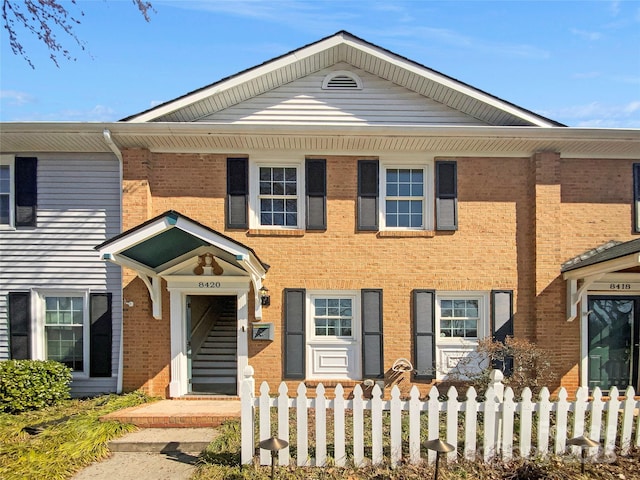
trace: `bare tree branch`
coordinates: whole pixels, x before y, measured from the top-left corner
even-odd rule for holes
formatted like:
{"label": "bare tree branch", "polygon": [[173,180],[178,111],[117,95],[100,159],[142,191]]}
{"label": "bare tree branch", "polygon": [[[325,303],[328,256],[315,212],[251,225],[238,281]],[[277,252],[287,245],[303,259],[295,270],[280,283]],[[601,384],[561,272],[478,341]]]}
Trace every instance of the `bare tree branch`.
{"label": "bare tree branch", "polygon": [[[3,25],[9,36],[9,43],[13,53],[22,56],[32,68],[35,68],[19,38],[18,29],[25,29],[38,38],[50,50],[50,59],[59,67],[58,60],[60,56],[68,60],[76,60],[68,49],[64,48],[62,41],[58,39],[58,34],[63,33],[70,37],[82,50],[86,50],[86,43],[78,38],[73,28],[82,22],[78,19],[84,16],[84,12],[80,9],[77,17],[73,15],[61,4],[60,0],[2,0],[2,13]],[[132,0],[132,3],[136,6],[147,22],[150,22],[150,12],[154,10],[150,1],[144,0]],[[76,0],[71,0],[71,4],[77,8]]]}

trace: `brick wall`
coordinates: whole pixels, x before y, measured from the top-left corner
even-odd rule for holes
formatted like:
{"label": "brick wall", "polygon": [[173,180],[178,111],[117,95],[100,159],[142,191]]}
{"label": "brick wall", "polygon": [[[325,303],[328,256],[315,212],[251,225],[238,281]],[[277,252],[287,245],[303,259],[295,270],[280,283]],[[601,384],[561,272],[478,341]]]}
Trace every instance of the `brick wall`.
{"label": "brick wall", "polygon": [[[184,154],[155,154],[131,149],[124,152],[124,224],[127,229],[169,209],[176,210],[254,249],[260,258],[271,266],[265,282],[271,293],[271,306],[264,308],[263,321],[275,323],[275,342],[249,342],[249,362],[255,369],[257,382],[267,381],[274,385],[282,380],[282,297],[284,288],[335,290],[358,290],[364,288],[382,288],[384,292],[384,363],[387,370],[398,357],[412,358],[410,301],[412,289],[463,290],[514,289],[515,334],[534,340],[553,351],[552,359],[562,376],[562,385],[578,385],[579,324],[565,322],[565,285],[559,274],[561,262],[608,239],[614,233],[627,238],[630,233],[630,165],[624,162],[561,160],[557,153],[541,153],[529,158],[458,158],[459,231],[416,237],[356,232],[356,160],[363,157],[327,156],[327,231],[305,232],[303,236],[270,235],[225,230],[226,155]],[[125,275],[125,298],[134,300],[137,308],[125,311],[124,379],[126,389],[143,388],[155,395],[165,395],[169,379],[169,316],[168,293],[164,291],[163,320],[152,319],[146,287],[131,275]],[[580,165],[603,171],[581,183]],[[613,180],[618,180],[624,193],[597,194],[607,189]]]}

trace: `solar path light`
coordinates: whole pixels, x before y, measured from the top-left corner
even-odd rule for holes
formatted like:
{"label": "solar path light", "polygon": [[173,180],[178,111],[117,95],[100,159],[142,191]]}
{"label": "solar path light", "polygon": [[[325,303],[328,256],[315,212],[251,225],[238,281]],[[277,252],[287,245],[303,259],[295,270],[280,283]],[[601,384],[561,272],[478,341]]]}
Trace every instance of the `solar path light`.
{"label": "solar path light", "polygon": [[289,445],[287,441],[272,436],[268,439],[259,442],[259,447],[262,449],[269,450],[271,453],[271,460],[272,458],[271,467],[271,480],[275,479],[274,478],[275,464],[276,453],[280,450],[285,448]]}
{"label": "solar path light", "polygon": [[570,445],[576,446],[581,448],[581,474],[585,474],[586,450],[588,448],[597,447],[601,445],[599,443],[583,435],[567,440],[567,444]]}
{"label": "solar path light", "polygon": [[448,453],[454,450],[455,448],[454,446],[439,439],[436,439],[425,442],[425,446],[428,450],[432,450],[436,451],[436,464],[435,469],[434,480],[438,480],[439,470],[439,465],[440,457],[442,453]]}

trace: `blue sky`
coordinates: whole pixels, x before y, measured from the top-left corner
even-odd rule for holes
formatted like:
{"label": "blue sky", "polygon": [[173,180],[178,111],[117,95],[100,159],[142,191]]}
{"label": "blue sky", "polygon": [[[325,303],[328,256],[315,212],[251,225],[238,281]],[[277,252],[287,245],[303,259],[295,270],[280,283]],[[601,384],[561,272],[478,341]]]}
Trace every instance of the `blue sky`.
{"label": "blue sky", "polygon": [[156,10],[148,24],[129,0],[78,0],[78,9],[66,2],[70,12],[85,11],[75,32],[86,44],[86,52],[76,47],[72,40],[61,36],[77,61],[60,60],[59,69],[48,58],[49,52],[26,33],[20,38],[36,68],[32,69],[22,58],[12,54],[3,28],[0,49],[0,121],[116,121],[343,30],[518,105],[571,126],[588,127],[640,128],[640,0],[550,1],[521,1],[317,0],[151,0]]}

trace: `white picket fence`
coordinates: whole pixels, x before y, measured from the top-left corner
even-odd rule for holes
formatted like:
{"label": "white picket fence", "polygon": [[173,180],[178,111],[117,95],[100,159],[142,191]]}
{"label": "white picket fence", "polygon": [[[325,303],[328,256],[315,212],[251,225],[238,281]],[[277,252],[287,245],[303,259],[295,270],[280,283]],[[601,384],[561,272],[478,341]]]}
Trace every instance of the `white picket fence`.
{"label": "white picket fence", "polygon": [[[617,446],[621,455],[627,454],[632,446],[640,447],[640,400],[634,400],[635,390],[630,386],[621,400],[617,388],[612,388],[606,400],[596,387],[590,400],[586,387],[578,388],[574,401],[568,401],[567,390],[561,388],[555,401],[551,401],[549,391],[545,386],[535,402],[529,389],[525,389],[520,402],[515,402],[513,391],[501,383],[502,373],[496,370],[491,375],[492,380],[483,402],[477,402],[474,387],[468,389],[465,401],[459,401],[455,387],[448,389],[446,402],[438,400],[440,393],[436,387],[431,388],[427,399],[421,401],[417,387],[412,387],[409,400],[401,400],[398,386],[391,387],[391,400],[384,400],[380,386],[373,386],[370,398],[364,399],[361,385],[356,385],[351,399],[345,399],[343,386],[337,385],[334,398],[327,398],[322,383],[315,390],[316,398],[308,398],[306,385],[299,383],[296,397],[290,399],[285,382],[280,385],[276,397],[265,381],[260,387],[260,395],[256,398],[252,367],[247,367],[242,385],[241,404],[242,465],[252,463],[256,446],[255,439],[256,411],[259,416],[257,438],[262,441],[273,435],[290,442],[290,413],[295,408],[296,450],[295,461],[290,456],[291,445],[278,453],[278,465],[323,466],[329,461],[328,440],[333,442],[332,462],[338,466],[376,464],[388,461],[395,466],[402,461],[421,463],[421,425],[427,424],[427,440],[439,438],[455,446],[456,450],[448,454],[448,460],[453,461],[460,456],[470,460],[481,459],[486,462],[497,456],[507,461],[517,456],[528,458],[537,455],[566,453],[567,439],[583,435],[599,442],[602,446],[589,449],[589,456],[612,457]],[[270,452],[260,449],[260,464],[267,465],[271,462]],[[310,440],[315,440],[314,457],[310,457]],[[427,456],[430,463],[435,461],[436,452],[430,451]],[[314,431],[309,431],[311,408],[313,412]],[[571,447],[570,454],[580,455],[579,447]],[[352,433],[346,436],[347,424],[352,421]],[[326,422],[331,409],[333,422]],[[277,419],[277,428],[272,429],[273,418]],[[459,431],[464,431],[464,441],[459,439]],[[386,435],[390,435],[385,448],[383,443]],[[365,423],[371,429],[365,436]],[[369,444],[365,449],[365,438],[370,438]],[[365,458],[365,451],[370,452],[370,458]],[[420,422],[425,414],[428,420]]]}

